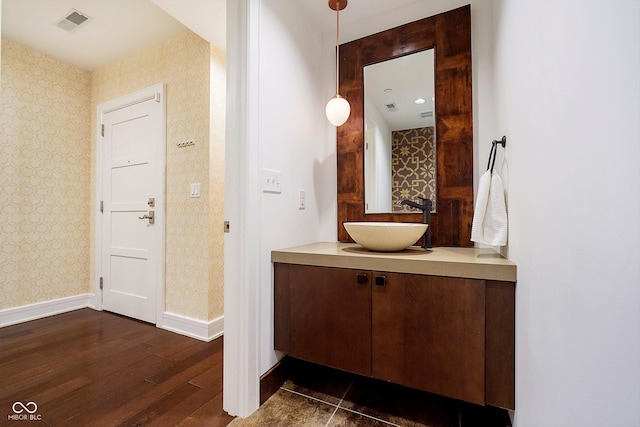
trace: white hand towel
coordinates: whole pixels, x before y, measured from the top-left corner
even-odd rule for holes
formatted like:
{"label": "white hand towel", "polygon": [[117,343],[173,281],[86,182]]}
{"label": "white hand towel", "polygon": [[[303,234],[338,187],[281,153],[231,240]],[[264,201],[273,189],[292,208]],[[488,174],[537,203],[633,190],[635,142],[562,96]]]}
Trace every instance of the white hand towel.
{"label": "white hand towel", "polygon": [[484,232],[485,244],[493,246],[503,246],[507,244],[508,228],[508,223],[503,184],[501,178],[498,174],[493,173],[491,180],[490,194],[484,221]]}
{"label": "white hand towel", "polygon": [[491,173],[488,169],[481,177],[479,182],[476,203],[474,211],[474,215],[472,224],[471,239],[473,242],[484,243],[484,235],[483,224],[488,202],[491,183]]}
{"label": "white hand towel", "polygon": [[493,246],[503,246],[507,244],[508,228],[508,223],[503,185],[500,176],[488,170],[480,179],[477,199],[472,226],[471,240],[475,242]]}

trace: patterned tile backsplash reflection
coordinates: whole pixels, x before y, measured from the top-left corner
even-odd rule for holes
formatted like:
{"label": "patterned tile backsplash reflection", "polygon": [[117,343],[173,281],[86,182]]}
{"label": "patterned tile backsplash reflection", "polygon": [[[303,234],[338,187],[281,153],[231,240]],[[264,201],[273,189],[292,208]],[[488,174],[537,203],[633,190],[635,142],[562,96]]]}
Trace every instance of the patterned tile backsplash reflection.
{"label": "patterned tile backsplash reflection", "polygon": [[394,211],[410,211],[409,206],[398,206],[399,202],[404,199],[416,200],[419,196],[432,199],[435,212],[436,194],[436,158],[435,131],[433,127],[419,128],[392,132],[392,172],[393,180],[392,203]]}

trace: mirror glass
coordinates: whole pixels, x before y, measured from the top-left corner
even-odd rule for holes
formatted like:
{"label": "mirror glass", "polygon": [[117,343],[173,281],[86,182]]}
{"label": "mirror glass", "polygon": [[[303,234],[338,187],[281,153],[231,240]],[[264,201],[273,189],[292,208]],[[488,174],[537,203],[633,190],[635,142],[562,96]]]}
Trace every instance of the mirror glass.
{"label": "mirror glass", "polygon": [[400,206],[399,202],[405,199],[416,201],[421,197],[431,199],[433,203],[432,212],[436,213],[436,144],[435,125],[434,48],[407,55],[364,67],[364,139],[365,213],[416,213],[407,206]]}

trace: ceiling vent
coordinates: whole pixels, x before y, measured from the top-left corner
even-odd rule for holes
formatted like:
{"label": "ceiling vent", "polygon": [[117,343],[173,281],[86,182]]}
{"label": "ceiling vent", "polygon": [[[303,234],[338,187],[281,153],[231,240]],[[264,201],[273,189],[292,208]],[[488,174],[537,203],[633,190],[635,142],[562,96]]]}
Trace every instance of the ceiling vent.
{"label": "ceiling vent", "polygon": [[433,117],[433,111],[424,111],[419,113],[420,117],[421,118],[426,118]]}
{"label": "ceiling vent", "polygon": [[393,112],[398,111],[397,105],[394,103],[388,103],[387,105],[386,103],[386,108],[387,108],[389,112]]}
{"label": "ceiling vent", "polygon": [[74,9],[73,9],[64,16],[56,25],[60,28],[65,30],[71,32],[75,31],[78,27],[92,19],[90,17]]}

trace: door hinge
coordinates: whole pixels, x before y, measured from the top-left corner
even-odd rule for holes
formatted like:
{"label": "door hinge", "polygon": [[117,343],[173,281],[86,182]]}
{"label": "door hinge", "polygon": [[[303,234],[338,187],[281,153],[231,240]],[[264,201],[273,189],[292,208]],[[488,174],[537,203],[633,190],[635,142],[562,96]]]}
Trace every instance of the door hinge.
{"label": "door hinge", "polygon": [[105,133],[105,129],[104,124],[101,124],[101,136],[104,137]]}
{"label": "door hinge", "polygon": [[100,277],[99,280],[99,286],[100,290],[103,290],[103,277]]}
{"label": "door hinge", "polygon": [[100,212],[103,213],[104,213],[104,202],[102,201],[100,201]]}

